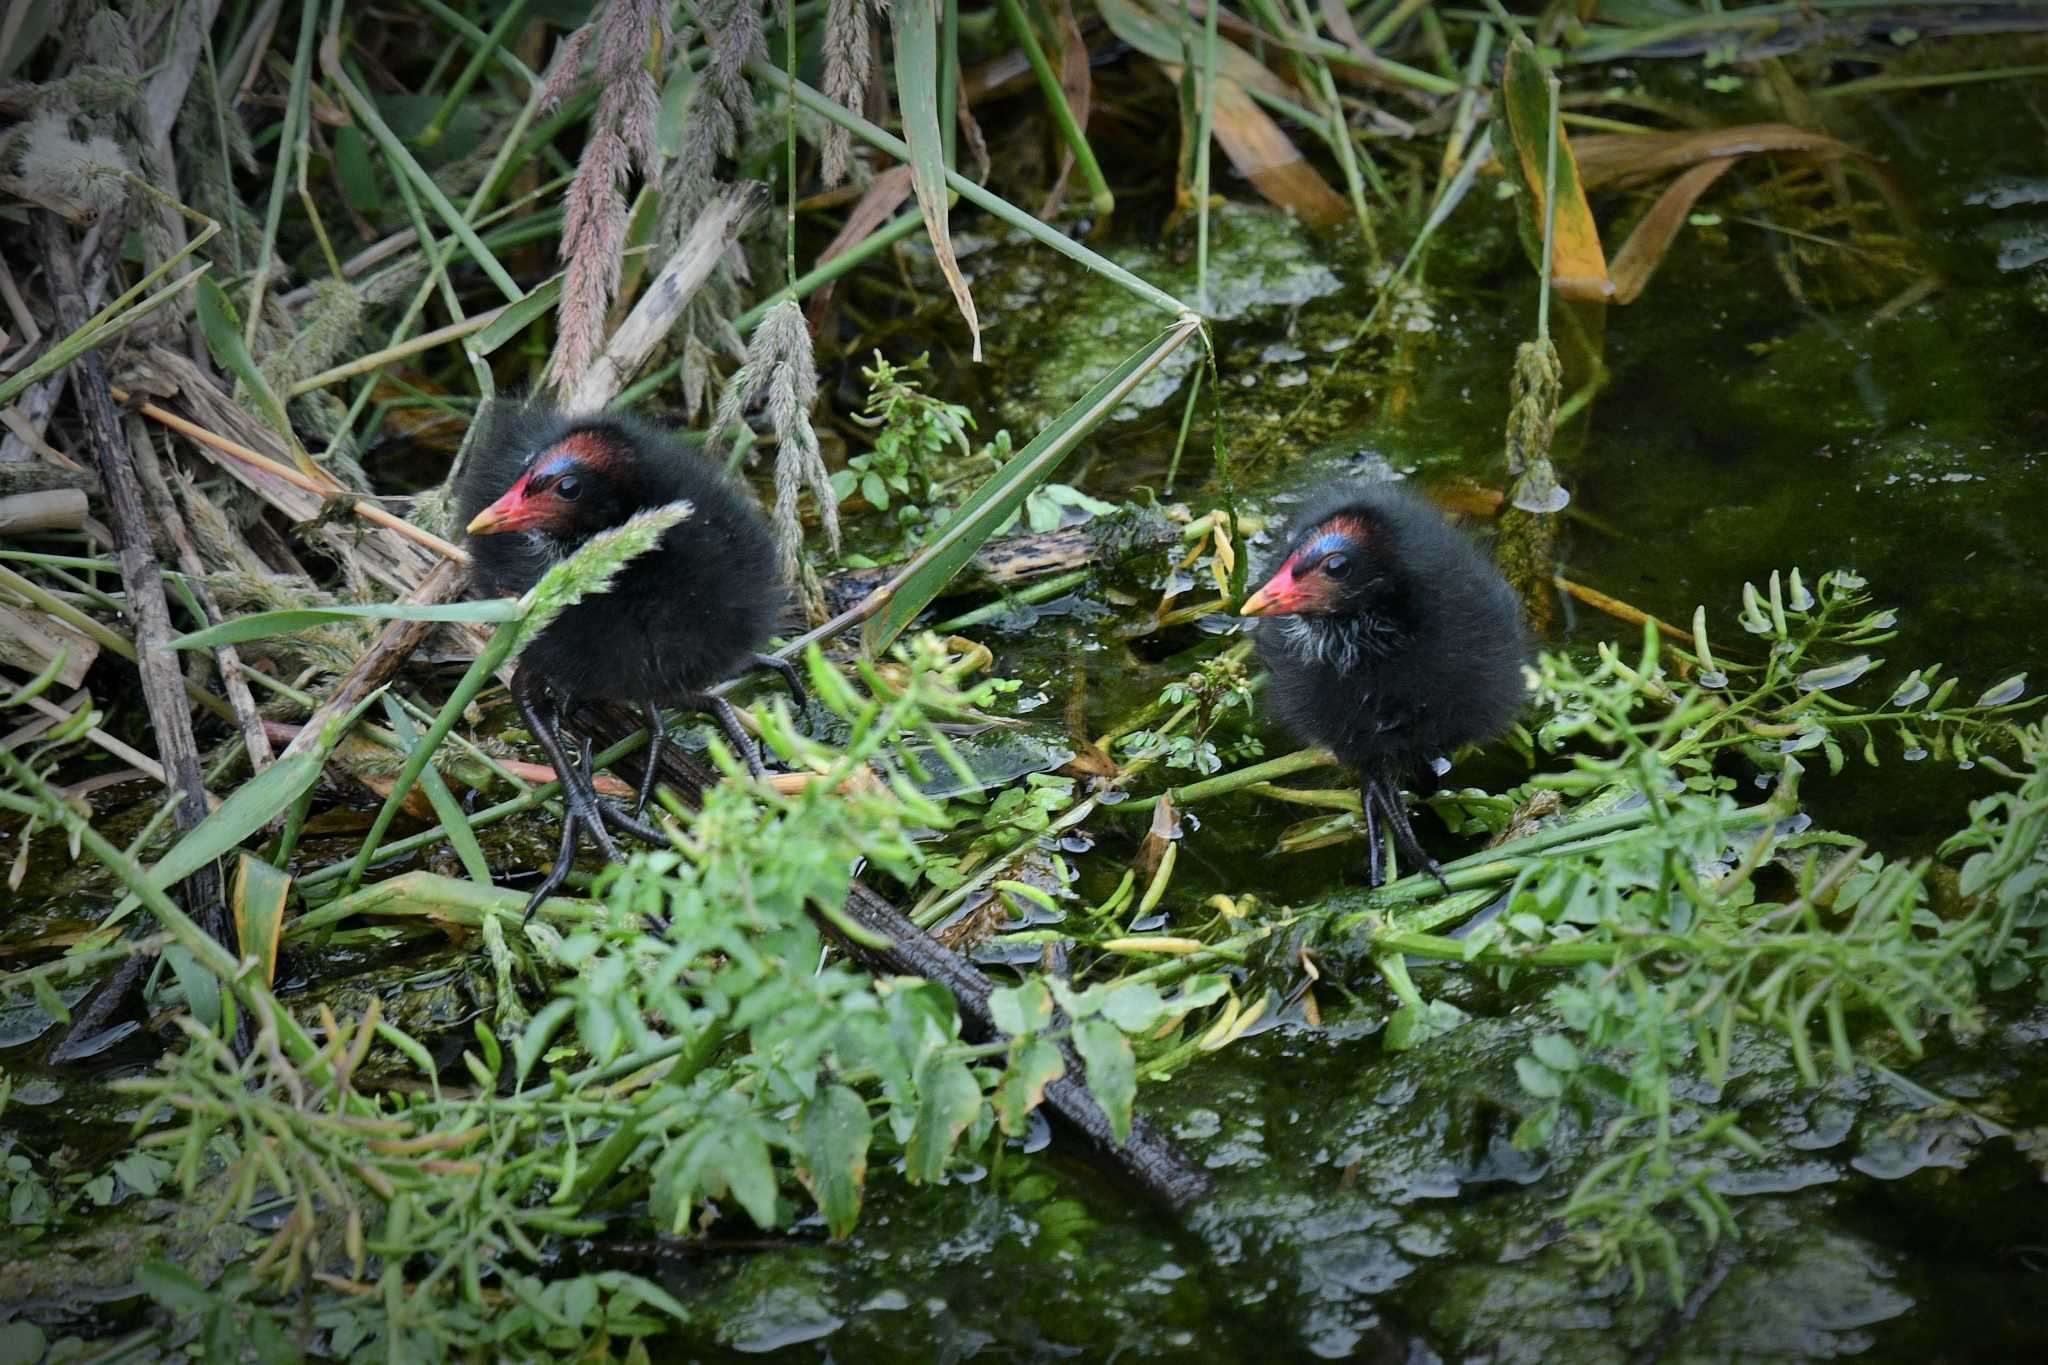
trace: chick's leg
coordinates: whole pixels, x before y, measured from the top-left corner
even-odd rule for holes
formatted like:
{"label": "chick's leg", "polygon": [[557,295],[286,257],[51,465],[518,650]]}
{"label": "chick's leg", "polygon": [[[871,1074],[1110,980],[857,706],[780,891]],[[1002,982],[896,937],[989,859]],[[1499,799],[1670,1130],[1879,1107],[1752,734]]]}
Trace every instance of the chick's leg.
{"label": "chick's leg", "polygon": [[649,742],[644,758],[645,767],[632,813],[637,818],[642,816],[652,796],[656,782],[660,758],[666,738],[665,722],[659,708],[651,701],[642,703],[643,716],[649,732]]}
{"label": "chick's leg", "polygon": [[1400,857],[1408,866],[1425,870],[1435,879],[1446,895],[1451,890],[1439,865],[1421,845],[1412,825],[1400,787],[1390,776],[1377,779],[1378,797]]}
{"label": "chick's leg", "polygon": [[798,670],[790,661],[771,654],[756,653],[752,656],[755,666],[775,672],[787,688],[795,706],[800,713],[807,704],[807,692],[802,683]]}
{"label": "chick's leg", "polygon": [[[578,823],[589,830],[595,843],[608,860],[618,861],[620,856],[604,826],[603,818],[587,776],[571,765],[562,740],[559,708],[548,694],[543,683],[523,668],[514,674],[510,690],[521,716],[546,755],[560,782],[565,812],[565,844],[573,851],[573,830]],[[566,859],[558,863],[558,869],[566,869]]]}
{"label": "chick's leg", "polygon": [[1369,885],[1375,887],[1382,885],[1386,879],[1385,858],[1385,842],[1379,823],[1379,803],[1376,780],[1368,778],[1360,786],[1361,812],[1367,848],[1367,869]]}
{"label": "chick's leg", "polygon": [[572,866],[575,854],[575,834],[578,819],[573,815],[565,814],[556,861],[547,875],[531,894],[523,910],[522,925],[530,921],[537,908],[565,881]]}
{"label": "chick's leg", "polygon": [[715,719],[734,751],[745,763],[751,775],[759,777],[765,774],[761,758],[753,740],[740,724],[734,708],[722,698],[709,693],[693,693],[677,699],[679,706],[702,713]]}

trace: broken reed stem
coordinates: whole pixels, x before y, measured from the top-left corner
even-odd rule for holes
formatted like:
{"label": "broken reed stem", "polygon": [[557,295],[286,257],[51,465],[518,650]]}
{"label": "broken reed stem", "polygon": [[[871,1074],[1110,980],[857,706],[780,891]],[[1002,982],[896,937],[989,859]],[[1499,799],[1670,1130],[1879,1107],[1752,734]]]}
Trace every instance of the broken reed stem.
{"label": "broken reed stem", "polygon": [[1639,628],[1646,623],[1652,623],[1664,634],[1685,644],[1692,643],[1692,632],[1651,615],[1621,600],[1571,580],[1560,574],[1552,576],[1555,586],[1567,595],[1585,604]]}
{"label": "broken reed stem", "polygon": [[[16,594],[44,612],[72,627],[131,664],[139,664],[139,654],[133,642],[13,570],[0,565],[0,586]],[[237,720],[233,709],[221,698],[187,681],[183,690],[191,699],[232,724]]]}
{"label": "broken reed stem", "polygon": [[[179,586],[187,590],[200,609],[203,628],[220,624],[225,618],[207,582],[205,567],[180,510],[165,479],[145,422],[133,413],[125,421],[130,450],[134,453],[143,487],[164,530],[176,550],[184,577]],[[263,772],[274,757],[235,645],[222,643],[211,650],[228,702],[234,711],[253,775]]]}
{"label": "broken reed stem", "polygon": [[[100,354],[90,350],[73,363],[72,382],[101,478],[108,515],[116,535],[127,616],[134,625],[138,667],[160,761],[172,787],[183,796],[173,815],[177,828],[187,834],[207,816],[207,795],[178,656],[163,646],[173,633],[161,575],[150,541],[150,521],[137,474],[126,446]],[[76,246],[59,218],[44,210],[33,214],[52,299],[66,332],[78,332],[85,324],[85,298],[80,286]],[[215,942],[231,946],[234,933],[227,920],[217,871],[210,863],[183,881],[184,901]]]}
{"label": "broken reed stem", "polygon": [[[330,481],[320,481],[146,400],[137,406],[138,412],[200,443],[260,469],[319,497],[346,499],[351,510],[364,519],[391,531],[448,560],[467,565],[469,556],[462,549]],[[126,402],[130,395],[116,388],[111,392],[116,401]]]}

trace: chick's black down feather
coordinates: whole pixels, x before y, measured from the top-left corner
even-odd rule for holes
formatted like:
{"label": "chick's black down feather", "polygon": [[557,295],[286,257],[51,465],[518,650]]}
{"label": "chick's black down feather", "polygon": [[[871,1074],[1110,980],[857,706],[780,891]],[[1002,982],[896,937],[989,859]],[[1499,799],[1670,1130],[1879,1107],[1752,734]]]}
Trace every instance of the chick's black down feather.
{"label": "chick's black down feather", "polygon": [[535,462],[582,432],[625,457],[597,469],[585,517],[564,535],[528,530],[469,536],[476,590],[487,594],[520,595],[549,568],[599,531],[622,524],[631,514],[684,499],[694,511],[666,533],[656,548],[629,562],[608,592],[586,598],[561,613],[522,653],[520,667],[535,670],[558,696],[579,701],[673,701],[741,673],[778,624],[786,602],[773,536],[750,496],[704,457],[697,440],[637,418],[614,414],[571,416],[540,404],[499,404],[491,409],[454,490],[465,523],[511,488]]}
{"label": "chick's black down feather", "polygon": [[1497,736],[1511,724],[1525,702],[1524,661],[1530,648],[1517,598],[1487,555],[1428,503],[1392,484],[1351,483],[1320,492],[1294,513],[1269,572],[1278,569],[1314,531],[1341,517],[1368,528],[1360,549],[1371,570],[1357,597],[1332,614],[1267,618],[1255,630],[1256,647],[1271,675],[1263,705],[1299,739],[1328,746],[1343,763],[1362,774],[1409,775],[1460,745]]}

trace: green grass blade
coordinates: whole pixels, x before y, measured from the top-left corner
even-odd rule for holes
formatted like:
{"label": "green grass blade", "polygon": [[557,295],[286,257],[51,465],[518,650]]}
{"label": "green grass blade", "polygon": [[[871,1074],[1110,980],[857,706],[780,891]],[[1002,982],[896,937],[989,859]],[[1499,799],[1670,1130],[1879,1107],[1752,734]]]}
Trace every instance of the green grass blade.
{"label": "green grass blade", "polygon": [[[470,879],[483,887],[493,885],[489,864],[462,809],[438,770],[430,764],[421,770],[420,783]],[[418,744],[418,733],[411,720],[392,697],[386,693],[382,701],[395,735],[410,748]]]}
{"label": "green grass blade", "polygon": [[[1151,304],[1177,315],[1196,311],[1186,304],[958,173],[948,171],[945,183],[967,202]],[[910,161],[908,144],[802,82],[791,82],[779,68],[758,59],[748,60],[745,70],[774,90],[793,93],[798,103],[900,161]]]}
{"label": "green grass blade", "polygon": [[[318,778],[326,756],[316,749],[285,757],[243,785],[181,839],[147,872],[150,886],[165,890],[231,851],[293,803]],[[121,901],[106,923],[116,923],[142,902],[133,892]]]}
{"label": "green grass blade", "polygon": [[974,359],[980,360],[980,328],[974,302],[959,268],[951,242],[948,221],[948,172],[939,103],[939,70],[936,16],[932,0],[898,0],[890,7],[899,108],[908,149],[915,192],[937,260],[971,333]]}
{"label": "green grass blade", "polygon": [[1096,213],[1106,215],[1114,211],[1114,198],[1083,130],[1076,119],[1038,36],[1017,0],[998,0],[998,8],[1029,61],[1049,110],[1090,192],[1091,207]]}
{"label": "green grass blade", "polygon": [[240,320],[224,289],[211,278],[201,278],[196,289],[197,321],[215,363],[245,386],[280,437],[290,446],[296,463],[307,473],[318,473],[299,449],[285,408],[264,378],[244,342]]}
{"label": "green grass blade", "polygon": [[386,603],[278,610],[251,614],[227,620],[204,630],[179,636],[167,642],[172,649],[202,649],[293,633],[337,621],[361,619],[483,623],[503,623],[517,620],[522,612],[517,599],[502,598],[453,603],[433,604]]}
{"label": "green grass blade", "polygon": [[564,276],[557,274],[533,289],[519,302],[507,306],[469,341],[468,348],[475,357],[486,357],[519,335],[535,320],[551,311],[559,296]]}
{"label": "green grass blade", "polygon": [[1126,360],[1038,434],[960,507],[936,538],[882,591],[888,601],[863,629],[863,650],[872,657],[884,650],[936,596],[1086,434],[1117,408],[1132,387],[1200,329],[1191,317],[1175,325]]}

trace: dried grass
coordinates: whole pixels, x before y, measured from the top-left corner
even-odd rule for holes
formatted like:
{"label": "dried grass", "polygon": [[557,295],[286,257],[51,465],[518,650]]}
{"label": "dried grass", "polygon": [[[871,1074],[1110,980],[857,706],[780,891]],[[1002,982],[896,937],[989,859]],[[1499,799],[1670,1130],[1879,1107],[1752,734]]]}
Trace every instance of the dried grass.
{"label": "dried grass", "polygon": [[[626,192],[634,167],[648,180],[660,175],[659,152],[654,139],[660,99],[647,63],[650,45],[665,44],[669,36],[664,8],[655,0],[610,0],[604,13],[595,76],[601,93],[586,147],[567,195],[560,255],[567,268],[557,315],[559,334],[546,379],[561,393],[573,387],[603,344],[606,315],[619,287],[629,210]],[[581,83],[575,77],[592,34],[588,24],[563,43],[544,87],[546,100],[554,102]]]}

